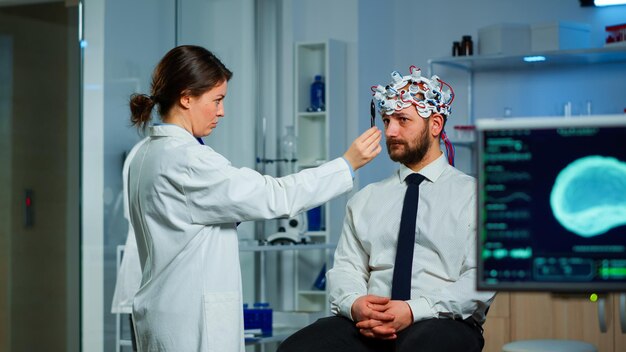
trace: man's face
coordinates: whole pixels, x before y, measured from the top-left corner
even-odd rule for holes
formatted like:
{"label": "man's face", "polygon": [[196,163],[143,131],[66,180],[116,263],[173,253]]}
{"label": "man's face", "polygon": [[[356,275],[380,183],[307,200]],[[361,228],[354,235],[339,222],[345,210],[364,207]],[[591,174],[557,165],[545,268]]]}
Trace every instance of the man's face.
{"label": "man's face", "polygon": [[412,165],[418,163],[423,159],[430,147],[429,128],[429,119],[425,119],[418,115],[415,107],[410,106],[390,115],[384,115],[382,119],[384,124],[387,149],[391,160],[407,165]]}

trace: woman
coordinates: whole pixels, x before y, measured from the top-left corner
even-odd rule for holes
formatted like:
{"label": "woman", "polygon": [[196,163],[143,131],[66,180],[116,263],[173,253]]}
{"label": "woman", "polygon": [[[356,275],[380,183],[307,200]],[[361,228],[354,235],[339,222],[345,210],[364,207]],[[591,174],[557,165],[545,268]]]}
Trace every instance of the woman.
{"label": "woman", "polygon": [[380,151],[381,132],[374,127],[356,139],[343,156],[318,167],[280,178],[264,176],[249,168],[234,168],[224,157],[203,144],[199,138],[211,134],[224,114],[223,103],[232,73],[208,50],[196,46],[179,46],[167,53],[154,70],[150,96],[134,94],[130,102],[133,124],[143,129],[148,123],[152,109],[156,104],[163,123],[149,128],[149,138],[138,151],[130,166],[129,179],[129,194],[131,222],[135,231],[142,270],[142,283],[132,305],[139,351],[244,351],[241,283],[236,222],[291,216],[325,202],[351,189],[353,184],[352,172],[373,159]]}

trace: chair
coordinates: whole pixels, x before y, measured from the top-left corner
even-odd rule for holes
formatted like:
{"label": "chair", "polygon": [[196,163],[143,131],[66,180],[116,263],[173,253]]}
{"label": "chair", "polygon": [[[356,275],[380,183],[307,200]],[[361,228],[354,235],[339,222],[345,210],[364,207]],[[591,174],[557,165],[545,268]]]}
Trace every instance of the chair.
{"label": "chair", "polygon": [[547,339],[538,339],[534,340],[523,340],[511,342],[504,345],[501,352],[598,352],[595,346],[589,343],[581,341],[573,340]]}

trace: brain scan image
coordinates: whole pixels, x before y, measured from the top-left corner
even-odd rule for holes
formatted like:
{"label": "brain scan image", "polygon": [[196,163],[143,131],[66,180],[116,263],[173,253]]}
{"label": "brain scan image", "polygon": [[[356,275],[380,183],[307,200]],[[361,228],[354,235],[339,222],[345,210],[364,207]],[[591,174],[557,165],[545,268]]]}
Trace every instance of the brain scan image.
{"label": "brain scan image", "polygon": [[626,163],[612,157],[594,155],[584,157],[574,161],[561,170],[555,180],[550,196],[550,204],[553,214],[559,223],[568,230],[582,237],[592,237],[601,235],[614,228],[626,225]]}

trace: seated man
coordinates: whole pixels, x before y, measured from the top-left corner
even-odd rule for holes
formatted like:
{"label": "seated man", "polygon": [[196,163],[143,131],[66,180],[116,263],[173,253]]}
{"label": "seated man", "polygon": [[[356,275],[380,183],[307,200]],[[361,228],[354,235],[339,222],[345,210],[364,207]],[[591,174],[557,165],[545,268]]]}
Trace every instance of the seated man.
{"label": "seated man", "polygon": [[[348,202],[343,229],[336,251],[333,268],[327,273],[332,311],[336,316],[321,319],[291,336],[279,346],[278,352],[345,351],[481,351],[484,344],[482,329],[487,309],[494,297],[494,292],[476,292],[475,244],[476,240],[476,185],[474,179],[451,166],[440,148],[440,141],[450,145],[443,131],[453,97],[451,87],[434,75],[431,79],[421,77],[420,70],[411,67],[409,76],[402,76],[397,72],[392,73],[393,82],[385,87],[374,86],[374,99],[384,122],[387,149],[391,159],[401,164],[399,169],[385,180],[366,186]],[[452,158],[451,147],[447,156]]]}

